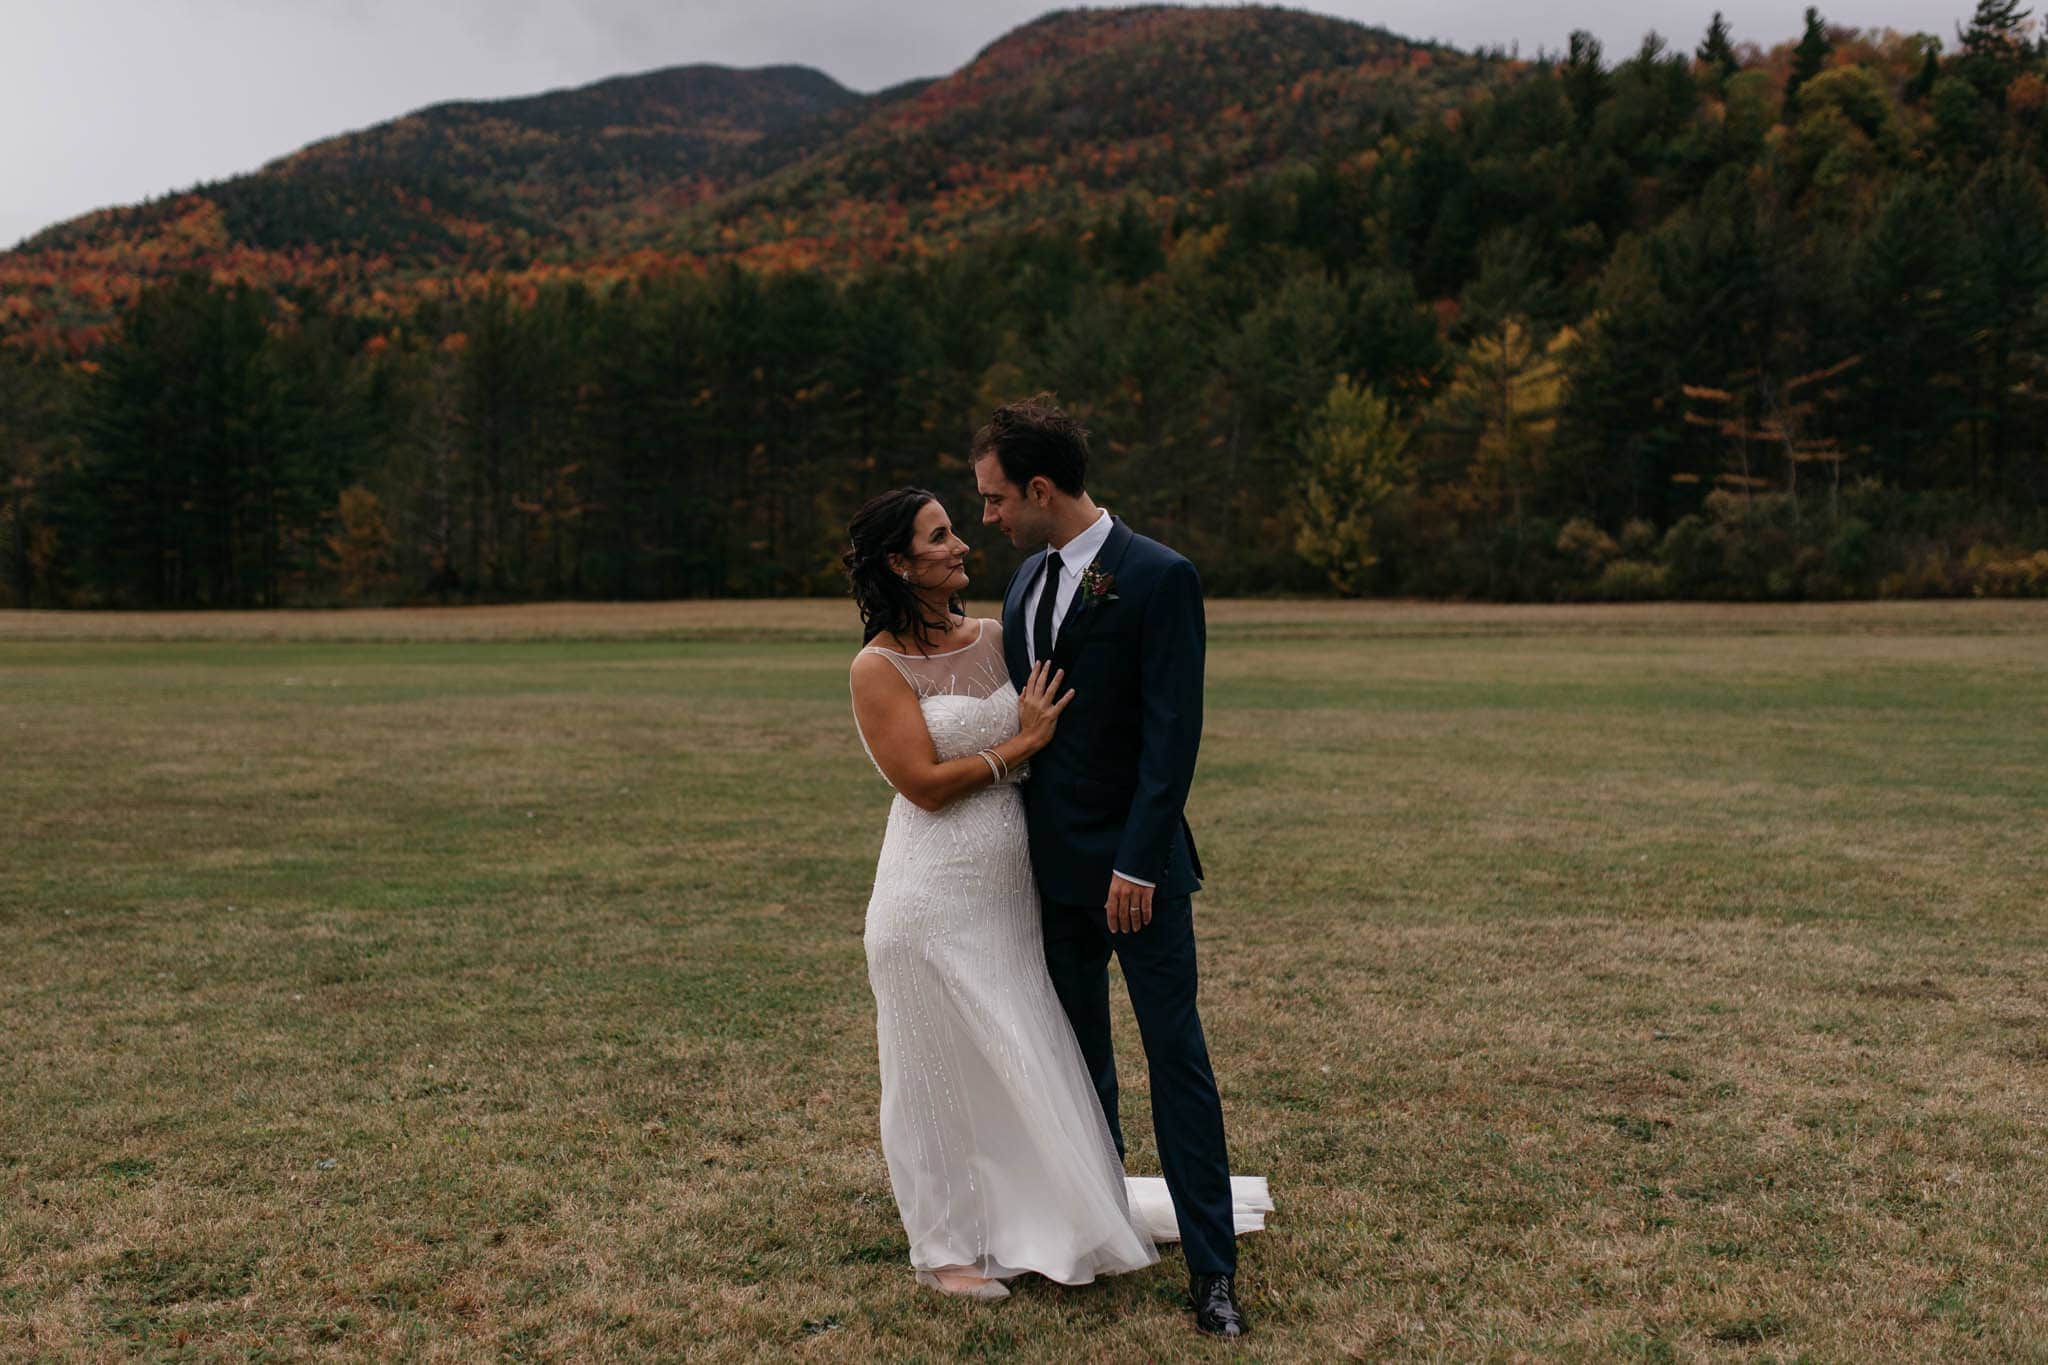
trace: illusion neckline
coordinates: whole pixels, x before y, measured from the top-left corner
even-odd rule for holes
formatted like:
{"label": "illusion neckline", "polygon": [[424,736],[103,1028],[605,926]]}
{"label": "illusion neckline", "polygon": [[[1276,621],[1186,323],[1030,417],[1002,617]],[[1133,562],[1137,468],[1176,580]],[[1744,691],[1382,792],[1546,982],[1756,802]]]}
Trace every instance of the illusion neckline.
{"label": "illusion neckline", "polygon": [[986,619],[978,619],[976,623],[978,628],[975,638],[964,645],[951,650],[927,654],[913,654],[901,651],[890,650],[879,646],[871,645],[866,647],[872,651],[905,659],[932,659],[948,657],[973,648],[980,643],[985,632],[987,623]]}

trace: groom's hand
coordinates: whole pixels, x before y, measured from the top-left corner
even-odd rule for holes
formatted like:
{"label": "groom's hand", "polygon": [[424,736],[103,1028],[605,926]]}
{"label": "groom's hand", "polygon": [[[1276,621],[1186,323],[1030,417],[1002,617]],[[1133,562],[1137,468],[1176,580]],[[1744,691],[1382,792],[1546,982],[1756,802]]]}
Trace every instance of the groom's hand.
{"label": "groom's hand", "polygon": [[1106,905],[1108,930],[1112,933],[1134,933],[1148,925],[1152,917],[1153,888],[1129,881],[1121,876],[1113,875]]}

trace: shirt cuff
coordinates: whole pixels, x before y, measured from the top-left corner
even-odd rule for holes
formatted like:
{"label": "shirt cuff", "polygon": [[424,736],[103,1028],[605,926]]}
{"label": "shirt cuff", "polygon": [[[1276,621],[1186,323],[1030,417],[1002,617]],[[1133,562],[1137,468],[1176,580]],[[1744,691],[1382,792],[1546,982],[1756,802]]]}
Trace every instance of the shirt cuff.
{"label": "shirt cuff", "polygon": [[1157,883],[1116,871],[1114,875],[1134,884],[1149,888],[1155,888]]}

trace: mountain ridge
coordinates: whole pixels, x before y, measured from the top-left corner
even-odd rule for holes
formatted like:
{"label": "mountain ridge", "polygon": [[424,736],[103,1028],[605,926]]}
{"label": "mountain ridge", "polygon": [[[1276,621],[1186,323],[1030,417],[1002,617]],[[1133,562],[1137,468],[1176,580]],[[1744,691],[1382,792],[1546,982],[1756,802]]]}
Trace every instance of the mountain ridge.
{"label": "mountain ridge", "polygon": [[[716,171],[729,150],[863,98],[820,70],[787,64],[752,69],[697,63],[602,79],[587,85],[497,100],[445,100],[363,128],[316,140],[250,171],[139,205],[100,210],[43,230],[17,248],[31,251],[73,245],[104,222],[129,220],[155,206],[196,196],[220,202],[232,220],[263,187],[283,184],[356,190],[335,206],[352,213],[368,210],[376,192],[430,189],[509,214],[512,225],[530,232],[576,211],[578,189],[584,198],[627,197],[656,183],[686,183]],[[234,237],[248,246],[273,249],[310,243],[355,247],[329,223],[325,232],[309,232],[303,222],[283,227],[253,221]],[[592,171],[613,179],[609,187],[588,183]],[[496,195],[482,188],[497,181],[505,185]],[[581,166],[564,167],[563,159],[581,157]]]}
{"label": "mountain ridge", "polygon": [[87,343],[140,285],[190,268],[272,287],[299,285],[359,297],[458,286],[464,278],[525,272],[609,274],[727,259],[752,268],[853,268],[907,252],[937,251],[1006,223],[1086,210],[1137,192],[1170,200],[1361,135],[1386,118],[1410,119],[1475,92],[1503,70],[1498,64],[1345,20],[1271,7],[1196,9],[1160,6],[1056,10],[998,36],[955,72],[860,95],[818,69],[787,64],[748,69],[696,62],[498,101],[443,101],[360,130],[320,139],[243,175],[54,225],[0,256],[0,328]]}
{"label": "mountain ridge", "polygon": [[[1087,201],[1139,190],[1172,201],[1280,163],[1373,138],[1384,119],[1412,120],[1520,68],[1342,19],[1267,6],[1199,10],[1157,5],[1111,10],[1057,10],[1001,36],[954,73],[865,120],[838,141],[732,192],[726,215],[745,220],[760,201],[753,226],[736,231],[741,240],[773,238],[772,222],[819,245],[838,244],[853,263],[902,250],[906,215],[889,212],[907,205],[926,212],[918,227],[927,237],[970,234],[971,223],[1016,196],[1070,210]],[[841,257],[825,249],[786,263],[774,251],[742,253],[749,264],[835,264]]]}

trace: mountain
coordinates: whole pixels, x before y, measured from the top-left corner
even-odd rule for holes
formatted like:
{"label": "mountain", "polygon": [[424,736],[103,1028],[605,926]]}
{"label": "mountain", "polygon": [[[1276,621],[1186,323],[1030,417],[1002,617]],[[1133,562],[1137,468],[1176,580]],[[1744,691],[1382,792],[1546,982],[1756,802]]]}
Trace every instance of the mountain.
{"label": "mountain", "polygon": [[[135,208],[98,212],[48,230],[21,244],[27,254],[87,249],[117,241],[174,243],[200,204],[217,211],[222,244],[261,251],[320,250],[429,266],[500,259],[508,253],[576,243],[610,212],[647,212],[649,203],[673,208],[702,199],[733,166],[760,167],[746,155],[758,142],[863,100],[820,71],[791,65],[747,71],[698,64],[612,79],[586,87],[515,99],[444,103],[368,129],[320,141],[249,174]],[[801,140],[783,139],[783,155],[800,154]]]}
{"label": "mountain", "polygon": [[848,266],[904,252],[937,251],[977,234],[1138,195],[1165,206],[1269,166],[1359,151],[1386,128],[1440,112],[1501,78],[1506,66],[1354,23],[1276,8],[1151,8],[1057,11],[1005,35],[952,75],[862,96],[810,68],[683,66],[519,99],[445,104],[315,144],[246,175],[130,208],[100,211],[47,230],[0,257],[0,329],[81,349],[145,282],[188,269],[371,302],[490,273],[604,274],[724,257],[757,267]]}
{"label": "mountain", "polygon": [[[1373,144],[1381,131],[1457,105],[1507,74],[1508,66],[1351,22],[1278,8],[1194,9],[1153,7],[1055,12],[1003,36],[959,71],[870,113],[842,136],[726,195],[706,215],[726,244],[797,247],[795,264],[871,257],[950,241],[1138,192],[1169,204],[1278,164],[1347,154]],[[703,219],[650,223],[654,241],[671,248],[703,249]]]}
{"label": "mountain", "polygon": [[[486,227],[486,245],[545,247],[588,239],[610,214],[645,212],[647,204],[681,207],[702,197],[765,136],[795,128],[861,99],[822,72],[794,65],[743,71],[714,66],[687,66],[601,82],[584,88],[512,100],[445,104],[360,133],[321,141],[225,188],[220,196],[232,236],[257,246],[321,245],[408,255],[476,258],[480,245],[471,223]],[[431,208],[436,201],[459,222],[445,227]]]}

